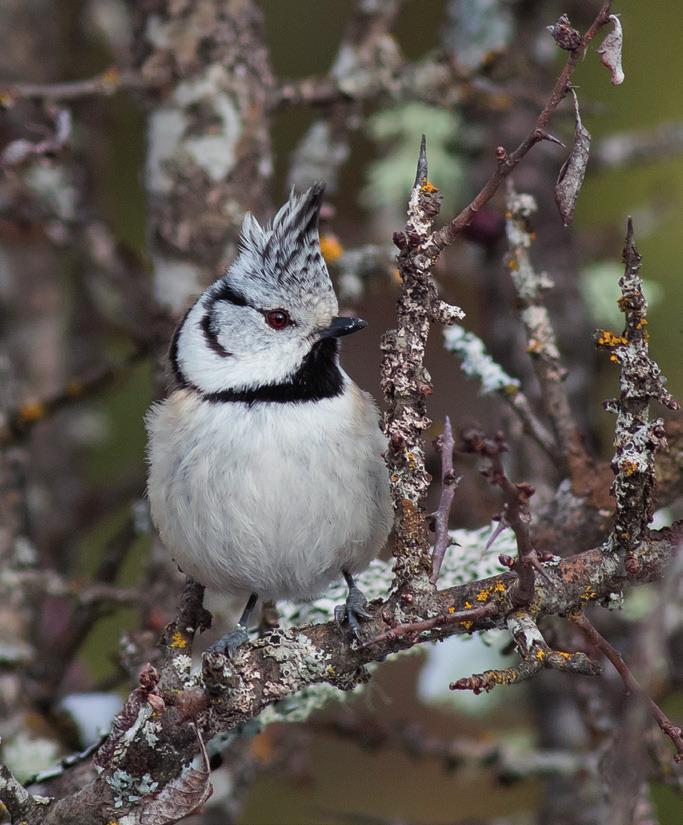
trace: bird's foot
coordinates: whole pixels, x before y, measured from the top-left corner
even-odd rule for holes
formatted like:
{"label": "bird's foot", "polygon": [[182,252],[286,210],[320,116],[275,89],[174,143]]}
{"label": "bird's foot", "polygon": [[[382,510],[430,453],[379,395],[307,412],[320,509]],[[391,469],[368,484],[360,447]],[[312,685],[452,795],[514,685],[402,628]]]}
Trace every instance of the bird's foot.
{"label": "bird's foot", "polygon": [[362,641],[360,629],[360,620],[372,619],[372,615],[367,609],[367,599],[361,590],[354,584],[349,587],[349,592],[346,601],[344,605],[337,605],[334,610],[334,618],[341,631],[343,623],[347,622],[354,636],[358,641]]}
{"label": "bird's foot", "polygon": [[225,635],[208,647],[207,652],[225,655],[230,659],[234,658],[238,648],[249,641],[249,634],[246,626],[238,624],[234,630]]}

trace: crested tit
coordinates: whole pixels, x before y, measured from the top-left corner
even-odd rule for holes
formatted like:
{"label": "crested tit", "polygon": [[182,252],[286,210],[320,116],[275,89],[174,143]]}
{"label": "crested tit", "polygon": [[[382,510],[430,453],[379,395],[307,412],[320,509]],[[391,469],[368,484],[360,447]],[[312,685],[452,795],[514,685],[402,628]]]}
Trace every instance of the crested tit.
{"label": "crested tit", "polygon": [[247,639],[248,618],[258,598],[308,600],[318,596],[331,581],[343,575],[349,586],[348,600],[334,612],[339,622],[346,619],[355,635],[359,637],[359,620],[368,616],[364,595],[354,586],[353,575],[365,568],[386,542],[393,520],[387,471],[381,456],[386,444],[378,425],[378,412],[372,397],[358,388],[339,366],[338,338],[364,328],[364,320],[337,316],[338,304],[319,245],[318,220],[324,186],[318,183],[301,195],[292,194],[268,227],[262,227],[250,213],[244,219],[239,253],[226,275],[209,287],[188,311],[173,337],[169,356],[178,388],[165,400],[152,406],[147,415],[149,476],[148,489],[152,516],[163,542],[183,571],[210,589],[249,598],[237,628],[215,645],[230,656]]}

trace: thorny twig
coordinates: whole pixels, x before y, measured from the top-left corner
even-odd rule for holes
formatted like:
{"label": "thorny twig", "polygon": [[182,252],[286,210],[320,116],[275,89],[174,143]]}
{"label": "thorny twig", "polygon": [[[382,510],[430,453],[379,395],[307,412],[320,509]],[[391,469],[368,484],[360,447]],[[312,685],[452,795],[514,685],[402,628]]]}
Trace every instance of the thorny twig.
{"label": "thorny twig", "polygon": [[631,693],[642,698],[649,705],[651,712],[664,734],[670,738],[676,749],[675,760],[678,762],[683,761],[683,732],[679,726],[675,725],[650,696],[645,692],[637,681],[617,650],[603,637],[583,613],[575,613],[570,616],[571,621],[575,623],[584,634],[591,644],[607,658],[618,672],[627,690]]}
{"label": "thorny twig", "polygon": [[518,582],[513,599],[518,607],[530,604],[534,596],[535,577],[534,570],[545,576],[538,553],[533,545],[530,532],[531,516],[529,501],[534,492],[534,488],[526,482],[514,483],[509,480],[503,466],[502,455],[508,449],[501,432],[497,433],[493,439],[487,439],[480,430],[473,428],[463,432],[463,447],[466,452],[474,453],[485,459],[489,465],[482,472],[491,483],[501,488],[505,499],[504,510],[500,517],[501,523],[511,528],[515,535],[518,551],[518,560],[506,564],[517,572]]}
{"label": "thorny twig", "polygon": [[468,602],[470,606],[463,610],[458,611],[453,607],[449,608],[449,612],[427,619],[419,621],[403,623],[395,625],[389,630],[374,637],[361,645],[363,649],[382,642],[389,642],[397,640],[406,640],[413,643],[419,634],[437,628],[453,624],[460,624],[465,630],[469,630],[475,621],[485,620],[494,616],[499,612],[499,608],[494,601],[477,607]]}
{"label": "thorny twig", "polygon": [[435,584],[438,579],[441,566],[450,541],[448,530],[449,515],[459,478],[455,474],[453,464],[453,453],[455,445],[450,419],[446,416],[442,434],[437,440],[437,448],[441,454],[442,471],[441,476],[442,491],[438,508],[434,515],[434,531],[435,535],[432,556],[432,568],[431,581]]}

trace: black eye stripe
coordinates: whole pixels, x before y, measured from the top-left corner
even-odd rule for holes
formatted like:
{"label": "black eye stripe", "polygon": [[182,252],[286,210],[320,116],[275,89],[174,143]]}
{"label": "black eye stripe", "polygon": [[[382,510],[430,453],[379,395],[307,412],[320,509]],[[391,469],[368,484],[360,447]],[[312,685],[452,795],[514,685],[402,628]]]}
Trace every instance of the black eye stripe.
{"label": "black eye stripe", "polygon": [[249,303],[243,295],[232,288],[227,282],[223,282],[214,293],[210,295],[210,303],[214,303],[220,301],[226,301],[237,306],[248,306],[253,308],[253,305]]}

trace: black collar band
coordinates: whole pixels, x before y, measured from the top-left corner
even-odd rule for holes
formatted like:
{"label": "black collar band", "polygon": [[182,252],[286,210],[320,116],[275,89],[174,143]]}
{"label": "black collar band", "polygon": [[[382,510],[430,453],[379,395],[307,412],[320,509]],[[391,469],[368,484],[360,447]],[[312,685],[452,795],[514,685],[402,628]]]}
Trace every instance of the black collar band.
{"label": "black collar band", "polygon": [[338,341],[332,338],[324,338],[315,343],[295,374],[286,382],[261,386],[253,389],[227,390],[209,393],[204,392],[187,380],[178,368],[175,372],[181,386],[192,390],[211,403],[245,403],[251,406],[257,403],[293,403],[314,402],[340,395],[344,388],[344,380],[338,362]]}

